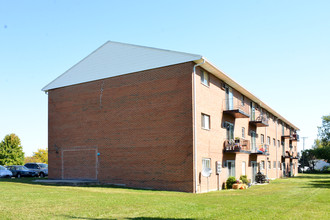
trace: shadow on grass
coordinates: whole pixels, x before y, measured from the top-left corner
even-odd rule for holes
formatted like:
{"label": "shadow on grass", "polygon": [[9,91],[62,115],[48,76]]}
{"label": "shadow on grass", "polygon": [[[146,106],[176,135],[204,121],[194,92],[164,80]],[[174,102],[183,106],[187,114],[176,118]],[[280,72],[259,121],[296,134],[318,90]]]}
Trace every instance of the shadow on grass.
{"label": "shadow on grass", "polygon": [[35,182],[35,180],[47,180],[47,176],[46,178],[25,177],[24,177],[22,178],[0,178],[0,183],[3,182],[18,183],[36,185],[46,186],[65,187],[69,186],[72,187],[86,187],[90,188],[94,187],[103,188],[107,188],[112,189],[110,188],[127,189],[135,190],[148,191],[159,191],[157,192],[164,191],[174,192],[178,192],[180,191],[163,190],[144,188],[138,188],[122,186],[107,184],[88,184],[90,183],[84,184],[85,183],[80,184],[62,183],[64,182],[58,183],[51,183],[39,182]]}
{"label": "shadow on grass", "polygon": [[[125,218],[123,219],[134,220],[172,220],[195,220],[192,218],[170,218],[152,217],[134,217],[132,218]],[[95,218],[83,217],[75,216],[65,215],[60,216],[69,219],[76,219],[93,220],[116,220],[113,218]]]}
{"label": "shadow on grass", "polygon": [[311,181],[307,182],[308,187],[306,188],[330,188],[330,174],[302,174],[293,178],[298,179],[302,179],[309,180]]}

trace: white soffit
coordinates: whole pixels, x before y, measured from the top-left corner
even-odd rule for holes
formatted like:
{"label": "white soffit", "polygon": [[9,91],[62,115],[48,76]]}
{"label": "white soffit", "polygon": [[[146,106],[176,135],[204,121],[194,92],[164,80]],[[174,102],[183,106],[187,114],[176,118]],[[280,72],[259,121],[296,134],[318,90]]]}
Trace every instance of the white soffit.
{"label": "white soffit", "polygon": [[103,45],[57,78],[43,88],[42,91],[47,91],[53,89],[77,84],[111,77],[135,72],[152,69],[177,64],[201,59],[203,56],[198,55],[173,51],[141,46],[109,41]]}

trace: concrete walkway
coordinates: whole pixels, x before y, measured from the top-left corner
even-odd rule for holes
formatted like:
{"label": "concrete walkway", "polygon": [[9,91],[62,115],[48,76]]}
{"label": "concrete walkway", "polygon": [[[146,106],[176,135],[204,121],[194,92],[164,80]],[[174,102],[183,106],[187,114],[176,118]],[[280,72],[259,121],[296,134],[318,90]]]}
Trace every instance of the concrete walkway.
{"label": "concrete walkway", "polygon": [[33,182],[48,184],[66,185],[74,186],[87,185],[99,185],[99,182],[96,180],[80,180],[76,179],[68,180],[48,179],[39,179],[41,180],[36,180]]}

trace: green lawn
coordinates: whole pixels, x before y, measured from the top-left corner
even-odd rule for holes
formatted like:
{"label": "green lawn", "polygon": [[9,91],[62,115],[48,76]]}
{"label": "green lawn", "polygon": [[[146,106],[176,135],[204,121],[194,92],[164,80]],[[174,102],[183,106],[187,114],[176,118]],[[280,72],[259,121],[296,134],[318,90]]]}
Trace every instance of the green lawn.
{"label": "green lawn", "polygon": [[200,194],[196,194],[172,192],[145,190],[140,190],[100,186],[86,187],[54,186],[33,184],[32,179],[27,178],[18,180],[12,179],[0,179],[0,219],[330,219],[330,175],[317,175],[305,174],[294,178],[276,180],[266,185],[254,186],[246,190],[230,190]]}

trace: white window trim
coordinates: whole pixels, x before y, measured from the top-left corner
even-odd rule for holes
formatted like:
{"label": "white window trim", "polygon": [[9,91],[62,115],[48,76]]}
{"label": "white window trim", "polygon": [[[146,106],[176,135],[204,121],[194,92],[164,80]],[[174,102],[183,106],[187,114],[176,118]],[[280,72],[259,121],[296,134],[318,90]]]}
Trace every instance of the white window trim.
{"label": "white window trim", "polygon": [[[204,71],[202,71],[201,74],[202,74],[201,77],[201,84],[207,87],[211,86],[210,85],[210,74],[208,72]],[[204,74],[206,74],[208,79],[207,78],[207,82],[205,85],[204,78],[205,80]]]}
{"label": "white window trim", "polygon": [[[202,123],[202,126],[201,124],[202,129],[206,130],[210,130],[211,128],[211,120],[210,115],[202,113],[201,114],[202,121],[201,119]],[[207,119],[207,116],[209,120],[208,121],[208,128],[205,127],[205,120],[204,122],[205,117],[205,115]]]}

